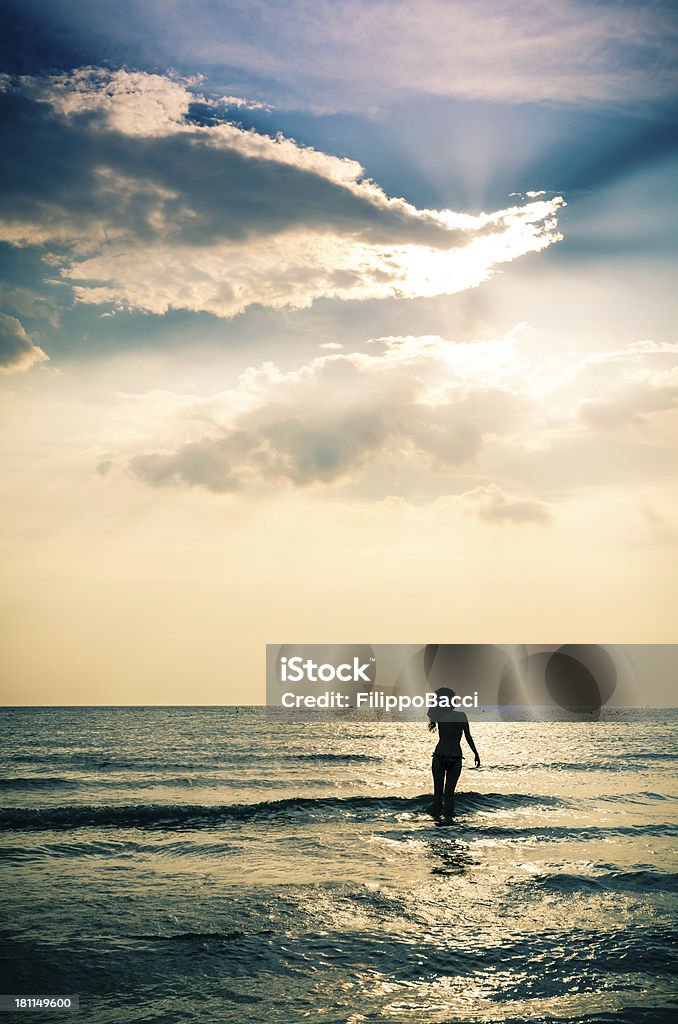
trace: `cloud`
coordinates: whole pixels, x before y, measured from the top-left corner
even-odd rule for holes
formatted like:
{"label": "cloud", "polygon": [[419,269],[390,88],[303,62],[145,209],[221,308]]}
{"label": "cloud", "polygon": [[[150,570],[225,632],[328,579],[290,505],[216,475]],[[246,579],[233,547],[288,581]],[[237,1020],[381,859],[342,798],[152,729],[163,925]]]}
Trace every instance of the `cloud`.
{"label": "cloud", "polygon": [[85,114],[95,114],[113,129],[126,135],[139,136],[165,135],[180,127],[189,110],[191,97],[185,86],[170,77],[142,72],[131,72],[124,69],[112,72],[103,69],[87,68],[68,74],[52,76],[45,80],[28,78],[23,80],[23,92],[41,102],[47,102],[57,112],[67,117]]}
{"label": "cloud", "polygon": [[627,387],[608,399],[583,401],[579,406],[579,414],[592,427],[602,429],[617,427],[626,424],[642,424],[648,414],[674,409],[678,404],[678,374],[671,378],[667,377],[664,384],[656,384],[645,382]]}
{"label": "cloud", "polygon": [[673,545],[678,541],[678,527],[663,512],[652,505],[645,504],[640,507],[641,515],[649,529],[654,541],[662,544]]}
{"label": "cloud", "polygon": [[255,101],[240,97],[228,95],[223,95],[219,100],[211,102],[214,107],[223,107],[227,109],[250,110],[260,110],[269,112],[273,109],[270,104]]}
{"label": "cloud", "polygon": [[[670,4],[652,3],[638,6],[617,2],[593,5],[581,0],[533,0],[518,7],[509,0],[462,0],[451,5],[443,0],[421,0],[414,19],[408,0],[384,0],[368,5],[356,0],[338,6],[327,0],[315,6],[313,19],[304,18],[303,0],[277,11],[269,0],[255,4],[273,23],[266,51],[260,36],[260,55],[266,63],[267,74],[288,83],[300,101],[330,108],[368,109],[406,93],[514,103],[554,101],[562,103],[639,101],[659,98],[672,99],[676,89],[675,61],[676,20]],[[226,47],[233,61],[245,59],[249,49],[234,37]],[[204,39],[203,52],[215,49]]]}
{"label": "cloud", "polygon": [[593,355],[583,362],[579,369],[579,377],[595,380],[609,377],[611,367],[617,379],[608,396],[582,400],[578,407],[579,416],[591,427],[605,430],[629,424],[643,424],[648,415],[673,409],[678,405],[678,345],[644,340],[611,352]]}
{"label": "cloud", "polygon": [[247,4],[210,0],[193,0],[189,6],[153,0],[126,6],[123,16],[115,5],[92,5],[85,25],[77,7],[68,0],[51,0],[48,12],[39,0],[9,0],[13,27],[9,60],[44,52],[90,54],[86,60],[201,69],[226,77],[227,86],[278,104],[320,110],[370,111],[413,95],[513,103],[557,102],[622,104],[673,99],[676,93],[675,57],[676,37],[675,4],[662,0],[633,4],[620,0],[592,3],[585,0],[529,0],[519,5],[507,0],[419,0],[414,17],[410,0],[314,0],[311,17],[307,0],[248,0]]}
{"label": "cloud", "polygon": [[463,493],[458,501],[468,514],[489,524],[535,524],[546,525],[552,520],[552,508],[546,503],[533,498],[508,495],[495,483]]}
{"label": "cloud", "polygon": [[192,105],[201,101],[196,82],[137,72],[84,69],[72,74],[4,83],[5,122],[11,125],[5,190],[0,200],[0,238],[16,246],[43,245],[56,274],[73,285],[76,301],[163,313],[173,308],[207,312],[231,318],[255,303],[275,308],[304,308],[323,296],[348,300],[427,297],[458,292],[488,280],[494,268],[559,240],[556,221],[562,198],[542,199],[474,217],[449,210],[419,209],[403,199],[386,195],[355,161],[328,155],[279,136],[272,138],[219,119],[205,125],[192,116]]}
{"label": "cloud", "polygon": [[675,364],[678,353],[678,343],[664,342],[659,342],[653,339],[643,339],[628,344],[623,347],[590,354],[577,365],[576,369],[579,374],[586,372],[592,373],[596,367],[604,367],[611,364],[621,366],[623,370],[630,379],[637,379],[647,375],[652,368],[653,363],[666,363],[671,366]]}
{"label": "cloud", "polygon": [[49,359],[44,351],[32,341],[19,320],[4,313],[0,313],[0,373],[4,374],[20,372],[24,372],[37,363]]}
{"label": "cloud", "polygon": [[437,337],[380,339],[378,352],[322,355],[295,371],[283,372],[270,362],[241,376],[239,390],[187,407],[183,397],[177,397],[182,432],[191,427],[198,436],[170,450],[154,450],[133,456],[129,467],[138,478],[153,486],[184,485],[201,487],[217,493],[255,489],[265,486],[297,488],[343,486],[356,482],[386,462],[418,465],[443,475],[476,458],[485,437],[507,430],[521,415],[526,400],[482,379],[480,371],[490,352],[498,353],[510,343],[454,344]]}
{"label": "cloud", "polygon": [[451,493],[465,496],[457,505],[466,513],[486,522],[547,522],[553,500],[631,480],[661,480],[671,473],[676,458],[669,421],[649,421],[641,436],[628,432],[627,420],[675,405],[675,347],[655,342],[643,342],[591,356],[576,365],[567,354],[547,352],[528,363],[520,352],[524,341],[534,354],[534,340],[520,324],[502,339],[457,343],[435,336],[385,337],[371,343],[365,352],[327,351],[296,369],[283,371],[270,362],[244,373],[235,389],[208,398],[159,392],[124,397],[125,402],[144,403],[147,442],[140,434],[124,460],[135,477],[154,487],[197,487],[217,493],[246,492],[254,494],[266,489],[334,491],[339,497],[368,501],[401,494],[418,501],[433,501]]}
{"label": "cloud", "polygon": [[13,287],[6,285],[0,285],[0,301],[4,305],[8,306],[22,317],[32,318],[45,321],[53,327],[57,326],[59,322],[59,314],[57,302],[50,296],[38,294],[29,289],[21,287]]}

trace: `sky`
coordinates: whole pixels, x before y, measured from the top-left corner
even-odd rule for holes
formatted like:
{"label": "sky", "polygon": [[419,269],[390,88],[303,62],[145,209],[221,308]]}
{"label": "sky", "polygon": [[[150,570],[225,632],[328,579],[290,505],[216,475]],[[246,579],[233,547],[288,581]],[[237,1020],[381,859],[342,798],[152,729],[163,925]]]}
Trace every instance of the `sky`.
{"label": "sky", "polygon": [[671,2],[450,0],[315,0],[143,0],[84,5],[66,0],[5,0],[0,37],[0,229],[1,555],[2,701],[9,704],[254,703],[264,701],[266,643],[674,643],[676,639],[678,368],[675,183],[678,178],[678,18]]}

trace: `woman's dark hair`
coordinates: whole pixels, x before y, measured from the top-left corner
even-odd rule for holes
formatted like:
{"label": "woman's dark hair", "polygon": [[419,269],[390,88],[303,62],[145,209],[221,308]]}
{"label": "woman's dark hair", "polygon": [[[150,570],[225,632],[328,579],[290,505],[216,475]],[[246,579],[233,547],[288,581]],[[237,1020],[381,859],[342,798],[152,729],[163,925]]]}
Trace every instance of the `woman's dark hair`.
{"label": "woman's dark hair", "polygon": [[[450,687],[440,687],[434,691],[438,700],[442,697],[447,698],[448,702],[455,696],[455,692]],[[430,720],[428,726],[429,731],[435,731],[438,717],[437,714],[437,707],[429,708],[428,715]]]}

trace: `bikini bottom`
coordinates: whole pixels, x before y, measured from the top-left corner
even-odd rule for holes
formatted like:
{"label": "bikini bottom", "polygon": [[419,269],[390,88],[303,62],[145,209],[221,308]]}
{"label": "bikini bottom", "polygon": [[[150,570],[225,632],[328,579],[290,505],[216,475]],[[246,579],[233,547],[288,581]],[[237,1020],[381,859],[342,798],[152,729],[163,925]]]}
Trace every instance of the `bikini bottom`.
{"label": "bikini bottom", "polygon": [[433,761],[436,762],[438,767],[446,771],[453,771],[461,767],[462,755],[434,753],[432,756]]}

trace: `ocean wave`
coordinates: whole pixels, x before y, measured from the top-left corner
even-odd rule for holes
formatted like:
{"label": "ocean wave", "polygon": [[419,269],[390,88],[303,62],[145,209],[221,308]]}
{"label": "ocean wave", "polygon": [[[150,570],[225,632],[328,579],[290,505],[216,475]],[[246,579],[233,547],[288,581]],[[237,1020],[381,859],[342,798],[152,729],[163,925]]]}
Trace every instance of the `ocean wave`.
{"label": "ocean wave", "polygon": [[[533,842],[538,839],[556,842],[574,840],[581,841],[603,839],[617,837],[678,836],[678,826],[671,823],[659,822],[625,826],[529,826],[523,827],[483,825],[473,825],[472,834],[474,838],[484,838],[502,840],[513,840],[525,842]],[[463,821],[458,821],[459,826],[463,826]]]}
{"label": "ocean wave", "polygon": [[672,761],[678,759],[678,753],[671,751],[646,751],[642,752],[624,752],[621,756],[626,760],[655,761],[667,760]]}
{"label": "ocean wave", "polygon": [[[546,773],[553,772],[557,773],[574,772],[590,773],[605,772],[615,773],[627,771],[637,773],[639,769],[638,761],[652,761],[652,767],[654,771],[661,769],[669,769],[673,767],[672,762],[676,756],[672,754],[653,754],[631,755],[624,753],[617,758],[571,761],[532,761],[521,763],[494,764],[486,766],[494,772],[508,772],[512,773],[538,770]],[[658,763],[662,761],[669,762],[664,766]]]}
{"label": "ocean wave", "polygon": [[312,752],[304,753],[289,753],[281,756],[281,760],[304,761],[317,762],[343,763],[358,762],[356,763],[374,762],[378,762],[382,761],[382,757],[363,754],[320,752],[316,753]]}
{"label": "ocean wave", "polygon": [[164,759],[160,756],[152,757],[123,757],[109,755],[103,752],[75,752],[54,751],[34,754],[19,752],[8,755],[5,760],[18,764],[27,764],[37,768],[42,765],[59,765],[73,770],[96,771],[154,772],[175,771],[216,770],[233,763],[253,760],[252,753],[240,755],[230,752],[218,760],[212,756],[208,758],[194,757],[181,761]]}
{"label": "ocean wave", "polygon": [[[263,777],[251,778],[243,776],[233,777],[218,775],[197,775],[168,776],[161,774],[144,776],[135,773],[124,779],[113,777],[101,777],[93,774],[72,778],[63,778],[38,776],[0,779],[0,791],[41,789],[78,788],[93,791],[103,790],[116,792],[155,789],[205,789],[209,790],[228,789],[269,790],[282,782],[279,778]],[[300,779],[294,778],[294,786],[305,788],[323,788],[336,787],[339,783],[333,778],[304,777]]]}
{"label": "ocean wave", "polygon": [[191,839],[184,841],[164,841],[165,837],[161,835],[160,842],[143,842],[131,840],[108,840],[95,838],[90,841],[73,841],[68,836],[64,842],[31,843],[26,845],[8,845],[4,844],[0,846],[0,863],[23,863],[58,858],[75,860],[86,857],[96,857],[134,860],[140,856],[149,856],[168,860],[178,857],[198,857],[202,859],[213,856],[222,859],[226,855],[234,852],[235,847],[225,840],[202,842]]}
{"label": "ocean wave", "polygon": [[[226,767],[245,764],[255,764],[255,759],[251,751],[230,751],[219,756],[195,757],[184,760],[163,760],[158,757],[124,757],[109,755],[103,752],[63,751],[41,751],[35,753],[17,752],[7,755],[6,760],[12,763],[30,765],[35,768],[42,766],[62,766],[73,770],[96,771],[154,772],[161,773],[169,771],[211,771],[222,770]],[[296,762],[323,764],[378,763],[384,759],[379,756],[357,753],[317,752],[288,752],[283,753],[273,752],[268,759],[269,764]]]}
{"label": "ocean wave", "polygon": [[[309,963],[317,967],[351,969],[356,963],[402,982],[419,982],[433,976],[470,976],[494,966],[506,971],[517,965],[531,964],[533,969],[520,971],[511,978],[512,999],[535,999],[568,993],[575,973],[579,992],[596,992],[612,978],[627,979],[630,963],[634,971],[646,973],[659,981],[667,980],[671,973],[670,953],[674,937],[672,929],[656,927],[616,930],[561,929],[556,938],[550,928],[525,935],[510,935],[498,946],[479,936],[463,936],[447,925],[433,925],[424,936],[405,925],[396,935],[375,923],[345,931],[330,926],[317,930],[297,920],[293,946],[286,928],[272,927],[242,929],[240,922],[229,921],[226,928],[126,935],[131,941],[190,947],[219,955],[221,968],[227,971],[239,963],[247,962],[250,968],[284,974],[298,970],[307,972]],[[506,992],[500,983],[491,998],[502,1000]]]}
{"label": "ocean wave", "polygon": [[[674,1003],[673,1007],[660,1009],[641,1005],[618,1008],[608,1011],[595,1012],[582,1014],[578,1012],[576,1016],[550,1016],[542,1018],[546,1024],[675,1024],[678,1007]],[[525,1024],[525,1017],[517,1018],[513,1017],[509,1018],[502,1016],[500,1024]]]}
{"label": "ocean wave", "polygon": [[217,943],[228,943],[243,939],[257,938],[274,934],[273,929],[265,929],[253,932],[248,932],[236,929],[231,931],[222,931],[188,932],[164,934],[159,933],[143,934],[133,934],[128,937],[134,940],[149,942],[170,942],[193,943],[199,944],[216,942]]}
{"label": "ocean wave", "polygon": [[[187,804],[171,805],[151,804],[54,806],[42,808],[9,807],[0,809],[0,826],[12,830],[34,830],[95,827],[166,829],[217,826],[223,822],[290,817],[311,819],[330,816],[350,817],[426,813],[432,797],[427,794],[414,797],[388,797],[366,796],[338,797],[297,797],[246,804],[206,805]],[[472,811],[556,804],[561,802],[552,797],[510,793],[484,793],[466,792],[457,795],[459,809]]]}
{"label": "ocean wave", "polygon": [[81,784],[76,780],[57,777],[39,776],[28,776],[26,777],[0,777],[0,790],[34,789],[53,788],[65,788],[76,787]]}
{"label": "ocean wave", "polygon": [[550,873],[534,876],[527,884],[531,885],[535,883],[541,888],[570,895],[583,891],[604,891],[640,893],[645,894],[651,891],[662,891],[675,892],[678,877],[676,873],[645,869],[610,871],[589,875],[562,873]]}
{"label": "ocean wave", "polygon": [[606,802],[616,802],[638,804],[651,803],[657,801],[674,801],[678,798],[675,794],[665,793],[664,794],[651,791],[638,791],[640,792],[634,793],[600,794],[596,796],[596,800],[602,800]]}

